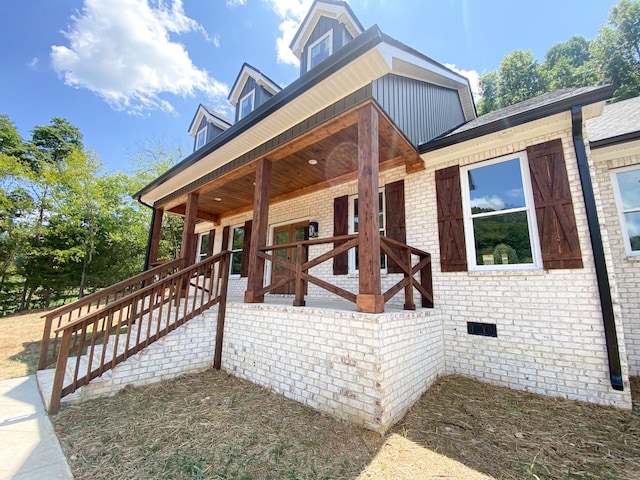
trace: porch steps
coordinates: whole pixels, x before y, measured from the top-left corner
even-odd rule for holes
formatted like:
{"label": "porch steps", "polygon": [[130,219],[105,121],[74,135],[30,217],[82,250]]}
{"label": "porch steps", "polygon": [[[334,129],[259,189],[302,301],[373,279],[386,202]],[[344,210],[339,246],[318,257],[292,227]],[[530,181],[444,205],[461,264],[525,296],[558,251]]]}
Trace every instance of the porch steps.
{"label": "porch steps", "polygon": [[[217,305],[189,321],[130,357],[126,361],[107,371],[73,393],[62,398],[61,403],[77,403],[87,399],[113,395],[126,386],[131,384],[138,386],[154,383],[185,373],[198,371],[210,367],[213,361],[213,342],[215,338],[215,328],[217,313]],[[36,376],[40,392],[47,410],[49,409],[53,387],[55,368],[37,371]],[[131,338],[135,339],[140,329],[142,342],[148,333],[151,338],[166,325],[158,326],[156,314],[150,320],[148,314],[131,327]],[[211,345],[203,345],[191,355],[200,353],[198,360],[194,362],[184,361],[184,349],[192,348],[195,338],[203,336],[203,329],[207,329]],[[64,385],[69,385],[73,380],[77,357],[68,358],[65,374]],[[94,347],[92,368],[100,364],[103,349],[101,344]],[[118,340],[117,356],[124,353],[127,334],[122,334]],[[113,342],[116,338],[112,336],[105,354],[105,364],[113,358]],[[80,372],[86,372],[89,362],[89,355],[83,355],[80,360]],[[186,365],[178,366],[171,360],[179,356]],[[193,303],[193,296],[186,300]]]}

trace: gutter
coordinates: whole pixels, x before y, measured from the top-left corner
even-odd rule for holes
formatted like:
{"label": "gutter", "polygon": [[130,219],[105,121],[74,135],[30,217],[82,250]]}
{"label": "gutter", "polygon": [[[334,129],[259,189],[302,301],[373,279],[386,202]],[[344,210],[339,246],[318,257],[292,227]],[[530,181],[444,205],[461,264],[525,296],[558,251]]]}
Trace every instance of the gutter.
{"label": "gutter", "polygon": [[212,141],[194,152],[183,160],[137,192],[132,196],[140,201],[142,196],[202,159],[209,154],[235,138],[290,102],[294,100],[303,92],[316,85],[379,44],[383,42],[383,35],[378,26],[374,25],[347,45],[339,50],[330,57],[332,61],[324,62],[302,75],[255,110],[226,130]]}
{"label": "gutter", "polygon": [[605,257],[592,182],[589,170],[587,155],[583,136],[582,105],[575,105],[571,107],[572,123],[572,134],[581,183],[594,259],[600,301],[603,320],[609,367],[610,379],[612,388],[620,391],[624,390],[622,377],[620,357],[611,292]]}

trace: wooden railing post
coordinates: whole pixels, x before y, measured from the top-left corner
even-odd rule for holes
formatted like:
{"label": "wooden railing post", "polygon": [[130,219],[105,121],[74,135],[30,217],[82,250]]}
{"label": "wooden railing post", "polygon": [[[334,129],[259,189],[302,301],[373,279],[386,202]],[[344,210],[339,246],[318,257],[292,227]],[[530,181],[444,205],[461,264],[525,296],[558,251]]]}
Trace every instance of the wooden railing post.
{"label": "wooden railing post", "polygon": [[53,316],[47,315],[45,318],[45,324],[41,344],[40,349],[40,353],[38,366],[38,370],[44,370],[47,366],[47,355],[49,347],[52,325],[53,320]]}
{"label": "wooden railing post", "polygon": [[[432,272],[431,261],[425,267],[421,269],[420,276],[422,286],[426,291],[430,292],[433,298],[432,276]],[[422,295],[422,307],[427,308],[433,308],[434,304],[432,300]],[[428,256],[420,256],[420,261],[424,260]]]}
{"label": "wooden railing post", "polygon": [[53,415],[57,414],[60,409],[60,403],[62,395],[62,391],[71,342],[72,334],[73,332],[69,330],[65,330],[63,336],[58,355],[50,403],[49,413]]}
{"label": "wooden railing post", "polygon": [[295,306],[306,306],[305,297],[305,283],[302,277],[302,266],[306,261],[306,252],[309,246],[301,244],[298,244],[296,248],[297,256],[296,266],[295,273],[295,296],[293,304]]}
{"label": "wooden railing post", "polygon": [[[414,286],[414,281],[413,275],[405,273],[405,277],[408,277],[408,282],[405,288],[405,297],[404,310],[415,310],[416,306],[414,300],[413,292]],[[402,256],[407,269],[410,273],[412,271],[411,252],[408,248],[402,250]]]}

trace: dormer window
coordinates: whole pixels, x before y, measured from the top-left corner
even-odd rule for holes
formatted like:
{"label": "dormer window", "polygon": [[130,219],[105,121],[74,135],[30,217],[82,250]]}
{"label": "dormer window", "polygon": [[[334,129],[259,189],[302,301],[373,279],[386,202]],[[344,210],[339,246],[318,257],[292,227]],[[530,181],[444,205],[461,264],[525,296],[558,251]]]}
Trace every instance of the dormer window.
{"label": "dormer window", "polygon": [[196,149],[198,149],[202,147],[206,142],[206,133],[207,129],[208,128],[204,127],[197,132],[196,141]]}
{"label": "dormer window", "polygon": [[240,101],[239,119],[243,118],[252,112],[254,108],[255,91],[253,90],[243,97]]}
{"label": "dormer window", "polygon": [[308,55],[308,70],[314,67],[331,55],[333,44],[333,31],[331,30],[325,34],[309,46]]}

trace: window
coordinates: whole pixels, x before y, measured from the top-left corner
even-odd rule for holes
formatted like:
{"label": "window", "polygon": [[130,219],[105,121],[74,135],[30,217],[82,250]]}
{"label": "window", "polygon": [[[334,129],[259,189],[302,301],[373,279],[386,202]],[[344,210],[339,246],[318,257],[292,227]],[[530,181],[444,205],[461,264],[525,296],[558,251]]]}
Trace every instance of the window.
{"label": "window", "polygon": [[209,242],[209,233],[204,233],[200,234],[199,241],[198,255],[196,260],[197,262],[205,260],[207,258]]}
{"label": "window", "polygon": [[470,268],[478,270],[488,269],[537,268],[541,266],[530,179],[526,152],[520,152],[517,157],[505,157],[460,169],[467,256]]}
{"label": "window", "polygon": [[637,166],[612,172],[612,180],[614,187],[614,192],[623,233],[625,246],[627,254],[633,256],[640,255],[640,168]]}
{"label": "window", "polygon": [[197,135],[196,136],[196,149],[198,149],[203,146],[206,142],[206,132],[207,130],[206,125],[205,127],[198,131]]}
{"label": "window", "polygon": [[231,256],[231,275],[240,275],[242,267],[242,261],[244,238],[244,227],[242,226],[240,227],[234,227],[232,236],[230,249],[232,253]]}
{"label": "window", "polygon": [[255,94],[254,96],[255,91],[253,90],[243,97],[240,101],[239,119],[243,118],[252,112],[254,108],[254,102]]}
{"label": "window", "polygon": [[325,34],[309,46],[307,65],[308,66],[307,70],[311,69],[330,56],[332,52],[332,32],[331,30]]}
{"label": "window", "polygon": [[[351,234],[359,232],[359,227],[358,198],[356,196],[350,198],[349,210],[350,222],[349,228]],[[379,191],[379,219],[380,235],[385,236],[385,207],[384,191]],[[358,262],[359,258],[358,253],[358,247],[350,250],[349,267],[350,272],[355,273],[359,268]],[[386,269],[386,255],[381,251],[380,257],[381,269]]]}

